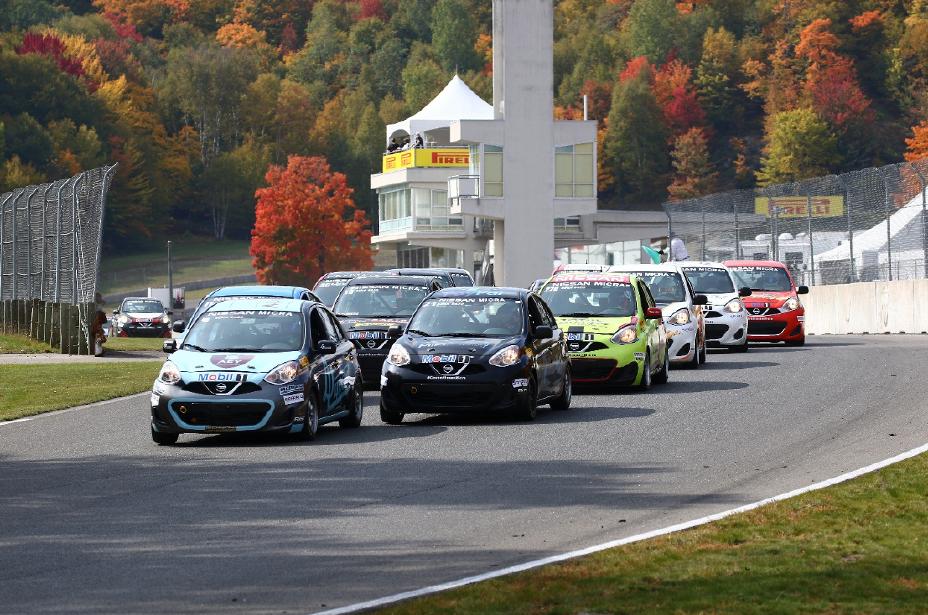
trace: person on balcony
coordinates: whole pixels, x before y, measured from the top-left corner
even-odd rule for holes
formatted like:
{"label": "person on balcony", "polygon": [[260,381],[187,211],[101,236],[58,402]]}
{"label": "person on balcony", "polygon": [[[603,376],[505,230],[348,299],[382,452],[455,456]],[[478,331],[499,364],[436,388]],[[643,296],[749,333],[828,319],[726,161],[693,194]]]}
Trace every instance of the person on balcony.
{"label": "person on balcony", "polygon": [[417,148],[421,148],[424,146],[423,139],[421,133],[417,133],[415,139],[414,147]]}

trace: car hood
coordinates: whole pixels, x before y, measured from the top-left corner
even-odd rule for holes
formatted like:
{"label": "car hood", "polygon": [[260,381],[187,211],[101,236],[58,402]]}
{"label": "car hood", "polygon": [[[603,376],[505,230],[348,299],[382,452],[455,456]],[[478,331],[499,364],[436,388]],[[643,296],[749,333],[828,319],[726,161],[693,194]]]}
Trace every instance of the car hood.
{"label": "car hood", "polygon": [[217,372],[241,372],[264,375],[287,361],[300,360],[303,355],[298,351],[277,352],[269,353],[264,352],[246,353],[207,353],[185,350],[181,350],[172,354],[170,358],[177,366],[180,371],[188,373]]}
{"label": "car hood", "polygon": [[663,304],[659,305],[662,311],[663,316],[667,318],[674,314],[677,311],[682,308],[688,308],[688,304],[685,302],[673,302],[675,303]]}
{"label": "car hood", "polygon": [[120,315],[124,315],[130,318],[148,320],[162,317],[166,314],[163,312],[154,312],[150,313],[140,312],[125,312]]}
{"label": "car hood", "polygon": [[614,334],[623,326],[630,323],[637,322],[637,316],[631,316],[627,317],[557,317],[557,323],[560,328],[566,332],[580,332],[598,334]]}
{"label": "car hood", "polygon": [[796,295],[791,291],[754,291],[751,296],[743,298],[743,301],[746,307],[763,307],[759,305],[756,306],[751,304],[768,304],[769,307],[779,307],[788,300]]}
{"label": "car hood", "polygon": [[717,306],[720,308],[733,299],[739,296],[736,292],[731,292],[729,293],[705,294],[708,300],[708,306]]}
{"label": "car hood", "polygon": [[472,337],[474,338],[423,337],[406,335],[400,341],[412,355],[420,356],[465,355],[477,358],[488,358],[504,347],[515,344],[522,345],[522,338],[517,336],[496,338]]}

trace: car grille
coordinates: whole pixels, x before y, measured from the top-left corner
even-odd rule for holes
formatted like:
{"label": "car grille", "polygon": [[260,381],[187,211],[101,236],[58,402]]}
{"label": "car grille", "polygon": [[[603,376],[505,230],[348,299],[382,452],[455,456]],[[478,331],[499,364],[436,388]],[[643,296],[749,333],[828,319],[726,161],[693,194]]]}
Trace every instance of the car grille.
{"label": "car grille", "polygon": [[248,382],[241,383],[233,382],[193,382],[185,385],[183,389],[189,392],[206,395],[238,395],[255,393],[261,390],[261,386],[257,384]]}
{"label": "car grille", "polygon": [[353,339],[352,341],[357,349],[369,351],[383,349],[394,341],[389,339]]}
{"label": "car grille", "polygon": [[706,313],[705,316],[707,318],[718,318],[722,317],[722,313],[713,310]]}
{"label": "car grille", "polygon": [[609,378],[617,366],[617,361],[609,359],[571,359],[571,365],[572,375],[575,380],[603,380]]}
{"label": "car grille", "polygon": [[722,324],[705,324],[705,330],[706,338],[709,339],[714,340],[722,338],[729,329],[728,325]]}
{"label": "car grille", "polygon": [[405,385],[402,390],[407,399],[411,401],[415,407],[447,408],[488,407],[500,390],[499,386],[489,385],[450,384],[422,385]]}
{"label": "car grille", "polygon": [[383,364],[387,356],[386,354],[358,354],[358,361],[362,372],[369,376],[372,374],[378,374],[382,371]]}
{"label": "car grille", "polygon": [[[436,375],[440,376],[453,375],[459,375],[463,376],[480,374],[486,372],[486,368],[484,365],[471,363],[464,366],[458,364],[436,363],[415,363],[408,366],[408,369],[416,373],[431,376]],[[452,371],[446,373],[443,369],[445,365],[452,365]],[[462,366],[465,369],[461,370]]]}
{"label": "car grille", "polygon": [[773,321],[750,321],[748,327],[748,333],[751,335],[778,335],[782,333],[786,327],[786,323]]}
{"label": "car grille", "polygon": [[601,342],[568,342],[567,344],[568,352],[583,353],[594,352],[607,349],[607,345]]}
{"label": "car grille", "polygon": [[172,408],[183,421],[192,425],[199,425],[221,427],[237,427],[252,426],[261,422],[272,407],[269,402],[224,403],[206,402],[177,402],[172,404]]}
{"label": "car grille", "polygon": [[759,316],[776,315],[781,313],[781,310],[777,308],[753,307],[745,308],[750,316]]}

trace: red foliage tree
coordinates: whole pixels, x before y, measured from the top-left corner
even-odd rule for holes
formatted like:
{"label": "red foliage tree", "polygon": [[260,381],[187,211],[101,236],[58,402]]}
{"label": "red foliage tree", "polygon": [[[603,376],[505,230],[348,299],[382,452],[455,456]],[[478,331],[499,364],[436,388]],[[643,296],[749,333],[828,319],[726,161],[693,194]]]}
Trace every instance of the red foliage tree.
{"label": "red foliage tree", "polygon": [[622,83],[636,78],[644,71],[648,72],[649,81],[653,79],[654,73],[654,69],[646,56],[639,56],[629,60],[619,78]]}
{"label": "red foliage tree", "polygon": [[907,147],[905,154],[905,160],[910,161],[915,161],[928,158],[928,120],[917,125],[912,128],[913,136],[905,140]]}
{"label": "red foliage tree", "polygon": [[286,168],[272,165],[265,176],[268,187],[257,190],[256,220],[250,250],[258,279],[261,283],[310,285],[326,271],[368,269],[372,266],[369,223],[363,211],[356,210],[345,175],[333,171],[324,157],[289,156]]}
{"label": "red foliage tree", "polygon": [[14,49],[19,55],[34,54],[42,55],[52,58],[63,72],[78,78],[83,77],[85,73],[81,60],[68,57],[66,47],[61,39],[51,34],[40,34],[33,32],[29,32],[24,35],[22,43]]}
{"label": "red foliage tree", "polygon": [[360,0],[358,19],[364,19],[374,17],[386,21],[387,17],[381,0]]}
{"label": "red foliage tree", "polygon": [[655,98],[661,109],[672,138],[682,134],[694,127],[703,125],[706,118],[692,83],[692,69],[680,60],[674,60],[667,63],[655,74],[653,88]]}

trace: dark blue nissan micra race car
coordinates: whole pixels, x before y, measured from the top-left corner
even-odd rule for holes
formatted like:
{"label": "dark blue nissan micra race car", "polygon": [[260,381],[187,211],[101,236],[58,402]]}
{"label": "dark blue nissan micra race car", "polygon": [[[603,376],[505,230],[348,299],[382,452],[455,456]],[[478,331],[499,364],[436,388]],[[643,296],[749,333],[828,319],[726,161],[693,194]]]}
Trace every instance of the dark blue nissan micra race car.
{"label": "dark blue nissan micra race car", "polygon": [[180,433],[207,434],[238,432],[275,432],[296,434],[307,440],[314,439],[320,425],[337,420],[342,427],[360,427],[363,414],[363,387],[355,349],[336,319],[322,303],[291,299],[233,299],[212,306],[198,318],[178,349],[174,340],[165,342],[165,350],[172,353],[161,369],[151,392],[151,432],[153,440],[160,445],[175,444]]}
{"label": "dark blue nissan micra race car", "polygon": [[555,409],[567,409],[571,403],[572,387],[571,370],[564,337],[548,307],[540,297],[524,289],[508,288],[472,287],[439,290],[425,299],[411,318],[402,336],[392,345],[381,374],[381,419],[388,424],[399,424],[407,413],[451,413],[487,411],[513,414],[520,419],[529,421],[535,418],[539,404],[548,403]]}

